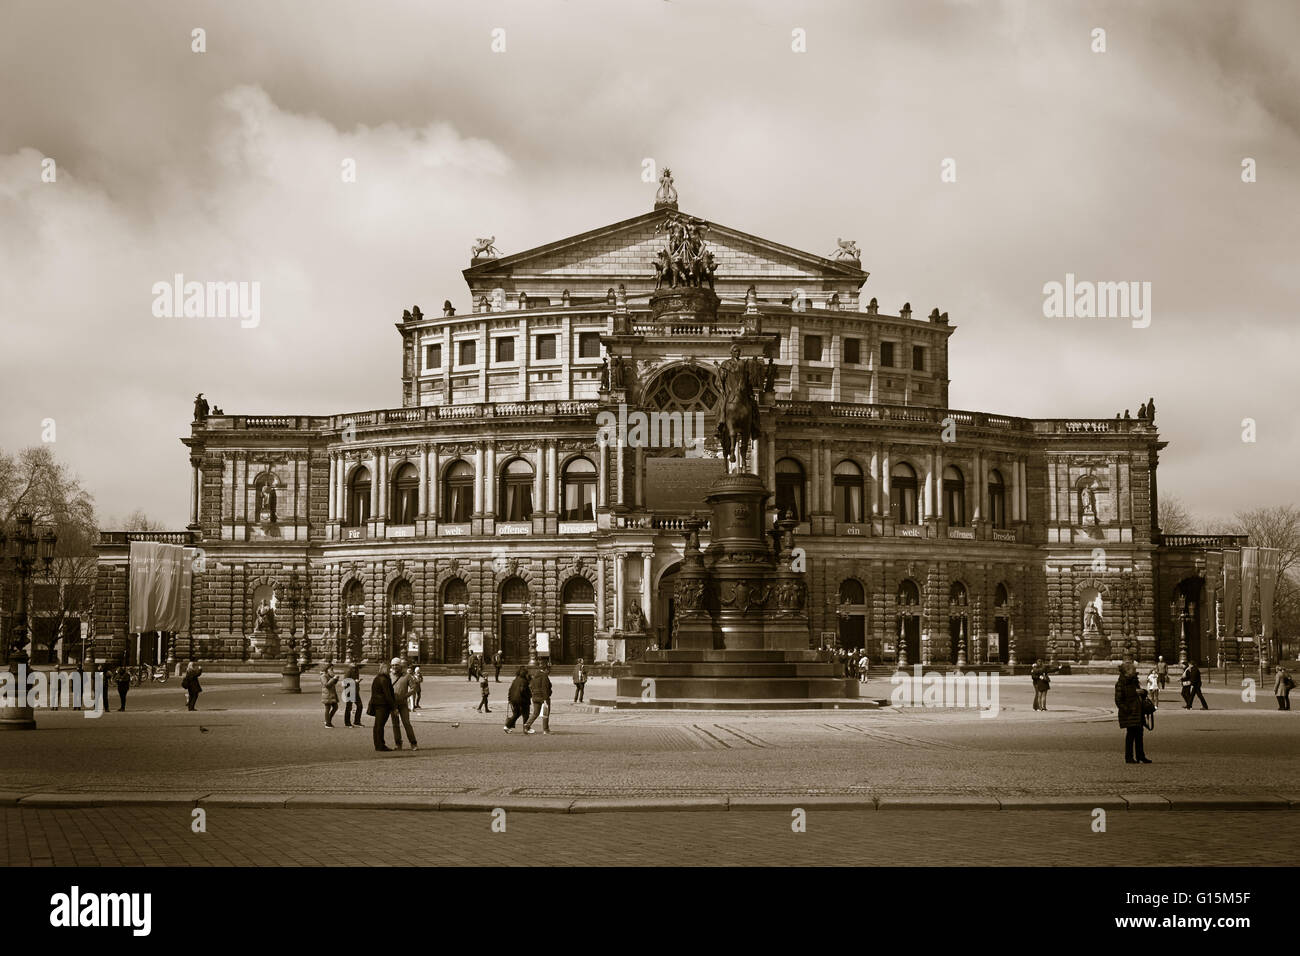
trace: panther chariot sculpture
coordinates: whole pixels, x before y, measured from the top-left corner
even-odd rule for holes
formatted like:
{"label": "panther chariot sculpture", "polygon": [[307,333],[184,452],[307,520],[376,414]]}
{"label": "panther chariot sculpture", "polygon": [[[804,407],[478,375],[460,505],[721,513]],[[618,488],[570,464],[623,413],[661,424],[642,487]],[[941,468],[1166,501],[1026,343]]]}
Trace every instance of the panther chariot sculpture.
{"label": "panther chariot sculpture", "polygon": [[485,257],[498,257],[499,253],[494,244],[495,236],[484,238],[477,238],[474,243],[471,252],[471,260],[477,259],[481,255]]}

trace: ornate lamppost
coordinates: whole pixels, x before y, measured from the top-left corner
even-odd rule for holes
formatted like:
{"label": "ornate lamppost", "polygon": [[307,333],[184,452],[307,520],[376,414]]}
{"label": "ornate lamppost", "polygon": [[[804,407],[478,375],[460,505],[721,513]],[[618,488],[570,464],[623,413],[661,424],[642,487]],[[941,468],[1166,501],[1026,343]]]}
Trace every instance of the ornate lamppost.
{"label": "ornate lamppost", "polygon": [[908,667],[906,635],[906,623],[903,610],[904,606],[903,596],[900,592],[896,597],[896,618],[898,626],[896,661],[896,668],[902,670]]}
{"label": "ornate lamppost", "polygon": [[535,634],[533,627],[533,608],[531,602],[525,602],[522,606],[522,612],[525,617],[527,623],[529,654],[529,665],[538,665],[538,659]]}
{"label": "ornate lamppost", "polygon": [[1188,618],[1194,615],[1195,604],[1187,600],[1185,595],[1181,602],[1176,596],[1170,603],[1171,620],[1178,622],[1178,631],[1179,665],[1185,665],[1188,661],[1188,655],[1186,625]]}
{"label": "ornate lamppost", "polygon": [[296,571],[291,572],[284,598],[290,609],[290,634],[285,664],[281,671],[280,692],[301,693],[300,680],[301,669],[296,656],[297,642],[295,634],[296,628],[296,610],[302,598],[301,585]]}
{"label": "ornate lamppost", "polygon": [[1017,600],[1014,595],[1008,595],[1006,603],[1006,614],[1008,634],[1007,653],[1007,666],[1014,668],[1017,663],[1016,656],[1016,647],[1014,617],[1014,611],[1017,605]]}
{"label": "ornate lamppost", "polygon": [[13,679],[14,692],[17,697],[17,706],[0,708],[0,729],[13,730],[28,730],[37,728],[33,708],[26,706],[26,679],[19,681],[19,671],[30,661],[24,647],[28,640],[27,586],[38,561],[43,563],[43,570],[48,573],[53,560],[57,538],[53,530],[48,528],[38,536],[33,528],[34,520],[30,513],[22,512],[17,519],[17,531],[8,537],[0,529],[0,570],[8,569],[17,577],[19,584],[19,603],[13,635],[4,637],[7,660]]}

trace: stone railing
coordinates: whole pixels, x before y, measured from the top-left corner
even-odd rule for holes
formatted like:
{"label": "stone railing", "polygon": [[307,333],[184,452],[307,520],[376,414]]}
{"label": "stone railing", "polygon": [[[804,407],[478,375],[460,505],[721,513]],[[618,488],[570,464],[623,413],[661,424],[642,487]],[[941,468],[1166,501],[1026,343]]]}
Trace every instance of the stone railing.
{"label": "stone railing", "polygon": [[595,415],[598,405],[595,401],[568,401],[545,400],[525,402],[492,402],[393,408],[326,416],[254,416],[226,415],[210,416],[203,426],[212,430],[307,430],[338,431],[350,427],[369,427],[388,424],[406,424],[428,422],[488,419],[574,417]]}
{"label": "stone railing", "polygon": [[820,417],[925,423],[939,427],[948,419],[963,425],[1013,431],[1029,431],[1035,426],[1031,420],[968,411],[929,407],[835,402],[778,400],[775,404],[779,414],[791,417]]}
{"label": "stone railing", "polygon": [[1227,534],[1170,534],[1160,536],[1158,542],[1161,546],[1173,548],[1205,548],[1209,549],[1224,548],[1235,548],[1248,546],[1249,535]]}
{"label": "stone railing", "polygon": [[157,531],[153,532],[135,531],[99,531],[99,546],[127,546],[131,541],[165,543],[190,546],[196,544],[198,537],[197,531]]}

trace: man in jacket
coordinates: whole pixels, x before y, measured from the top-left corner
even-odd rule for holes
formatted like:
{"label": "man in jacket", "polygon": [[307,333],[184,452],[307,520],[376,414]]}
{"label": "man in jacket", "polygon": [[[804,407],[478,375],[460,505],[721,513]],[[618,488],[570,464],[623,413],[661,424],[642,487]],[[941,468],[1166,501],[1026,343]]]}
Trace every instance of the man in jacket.
{"label": "man in jacket", "polygon": [[320,677],[322,690],[321,697],[325,712],[325,727],[333,728],[332,719],[338,708],[337,684],[339,679],[333,672],[332,663],[326,663]]}
{"label": "man in jacket", "polygon": [[1120,667],[1120,674],[1115,686],[1114,697],[1118,712],[1118,724],[1126,730],[1125,751],[1125,763],[1152,763],[1145,755],[1143,743],[1143,701],[1147,692],[1140,687],[1136,665],[1132,660],[1126,660]]}
{"label": "man in jacket", "polygon": [[353,663],[346,665],[343,683],[345,726],[363,726],[360,718],[362,714],[360,686],[360,665]]}
{"label": "man in jacket", "polygon": [[544,734],[549,734],[549,706],[552,688],[546,667],[540,667],[530,680],[530,691],[532,703],[532,716],[524,726],[525,734],[534,734],[533,725],[539,716],[543,716],[542,730]]}
{"label": "man in jacket", "polygon": [[1209,709],[1202,692],[1202,678],[1198,667],[1193,663],[1189,663],[1188,670],[1186,674],[1189,689],[1186,699],[1186,709],[1191,709],[1194,699],[1200,699],[1202,709]]}
{"label": "man in jacket", "polygon": [[499,648],[493,655],[493,664],[495,672],[495,682],[499,682],[499,677],[504,661],[502,652]]}
{"label": "man in jacket", "polygon": [[574,702],[579,702],[584,701],[585,685],[587,679],[587,673],[583,659],[579,658],[575,666],[573,674],[573,680],[575,691]]}
{"label": "man in jacket", "polygon": [[199,679],[202,669],[194,661],[190,660],[182,680],[181,686],[188,692],[187,708],[190,712],[196,710],[196,705],[199,694],[202,690]]}
{"label": "man in jacket", "polygon": [[413,752],[418,750],[417,741],[410,721],[409,702],[411,691],[410,678],[406,671],[406,666],[402,658],[393,658],[390,663],[390,676],[393,682],[393,693],[396,706],[392,717],[397,750],[403,749],[401,728],[404,727]]}
{"label": "man in jacket", "polygon": [[[372,682],[370,702],[366,713],[373,718],[373,740],[376,751],[387,751],[391,749],[385,744],[385,728],[397,705],[390,676],[387,670],[382,668]],[[396,743],[400,746],[400,731],[397,731],[398,735]]]}
{"label": "man in jacket", "polygon": [[1289,694],[1294,685],[1294,681],[1284,667],[1279,663],[1276,670],[1275,683],[1275,693],[1279,710],[1289,710]]}
{"label": "man in jacket", "polygon": [[1050,679],[1047,673],[1047,669],[1041,660],[1036,660],[1031,672],[1031,680],[1035,690],[1033,710],[1046,710],[1047,693],[1050,688]]}
{"label": "man in jacket", "polygon": [[518,720],[527,718],[531,699],[528,672],[526,667],[521,666],[517,668],[515,677],[508,691],[509,714],[504,729],[506,733],[510,733]]}
{"label": "man in jacket", "polygon": [[1163,690],[1167,684],[1168,674],[1168,664],[1162,656],[1158,657],[1157,672],[1160,690]]}

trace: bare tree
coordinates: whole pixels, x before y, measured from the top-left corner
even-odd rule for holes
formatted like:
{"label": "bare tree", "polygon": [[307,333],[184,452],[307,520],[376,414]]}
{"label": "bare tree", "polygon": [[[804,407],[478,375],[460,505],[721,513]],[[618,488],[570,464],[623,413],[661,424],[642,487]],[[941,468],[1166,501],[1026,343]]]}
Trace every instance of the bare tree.
{"label": "bare tree", "polygon": [[1300,555],[1300,508],[1288,505],[1262,507],[1236,513],[1233,523],[1237,534],[1249,534],[1251,546],[1274,548],[1281,552],[1281,576],[1291,576],[1293,570],[1299,569]]}
{"label": "bare tree", "polygon": [[[48,652],[63,633],[72,620],[89,618],[98,563],[94,549],[98,536],[92,498],[69,468],[56,460],[49,445],[31,447],[13,455],[0,451],[0,522],[6,533],[13,533],[18,514],[31,513],[36,529],[52,527],[57,536],[55,557],[48,572],[39,565],[35,568],[28,595],[29,636],[34,652],[38,649],[37,621],[44,624],[43,643]],[[6,585],[16,595],[18,588],[16,578],[11,575]]]}
{"label": "bare tree", "polygon": [[137,508],[133,511],[120,523],[120,527],[114,530],[136,532],[159,532],[168,530],[166,525],[151,518],[141,509]]}
{"label": "bare tree", "polygon": [[1158,508],[1158,522],[1160,530],[1163,534],[1183,534],[1192,533],[1194,526],[1193,518],[1179,497],[1171,495],[1163,495],[1159,497]]}

